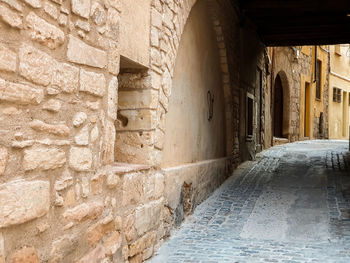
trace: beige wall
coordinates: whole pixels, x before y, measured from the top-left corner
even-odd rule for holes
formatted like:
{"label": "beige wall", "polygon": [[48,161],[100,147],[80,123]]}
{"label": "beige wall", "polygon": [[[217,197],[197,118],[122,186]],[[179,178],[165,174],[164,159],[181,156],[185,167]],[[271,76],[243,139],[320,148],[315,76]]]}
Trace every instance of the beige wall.
{"label": "beige wall", "polygon": [[[194,8],[188,21],[180,43],[177,60],[174,73],[172,93],[170,97],[169,108],[166,118],[166,133],[162,167],[170,167],[185,163],[190,163],[208,159],[219,158],[225,156],[225,135],[224,102],[218,51],[216,41],[209,16],[206,9],[205,1],[201,1]],[[207,92],[209,91],[215,96],[214,107],[214,117],[209,123],[208,118]]]}
{"label": "beige wall", "polygon": [[[330,138],[335,139],[345,139],[349,138],[349,108],[350,76],[350,60],[347,54],[349,46],[347,45],[340,45],[340,52],[336,52],[336,46],[330,46],[330,55],[331,69],[329,89],[329,109],[330,123],[329,130]],[[342,99],[341,103],[335,102],[333,100],[333,86],[342,90]],[[343,131],[343,125],[347,126],[346,127],[345,134]],[[347,95],[344,102],[344,91]],[[345,106],[345,113],[344,111]]]}

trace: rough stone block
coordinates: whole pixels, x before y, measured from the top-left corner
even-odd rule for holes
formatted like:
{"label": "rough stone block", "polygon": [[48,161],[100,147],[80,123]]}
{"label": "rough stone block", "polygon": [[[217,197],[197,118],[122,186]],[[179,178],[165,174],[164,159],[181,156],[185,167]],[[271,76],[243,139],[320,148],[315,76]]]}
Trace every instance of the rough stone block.
{"label": "rough stone block", "polygon": [[104,245],[106,249],[106,255],[110,256],[116,253],[119,248],[121,247],[122,241],[122,237],[119,231],[115,231],[105,240]]}
{"label": "rough stone block", "polygon": [[67,53],[67,57],[69,61],[80,64],[88,65],[94,67],[101,68],[105,68],[107,64],[107,56],[106,52],[88,45],[82,41],[75,37],[71,35],[69,35],[69,39]]}
{"label": "rough stone block", "polygon": [[54,49],[63,44],[65,39],[64,32],[55,26],[47,22],[43,19],[38,16],[33,12],[30,12],[26,19],[27,24],[30,31],[31,38],[36,41],[52,49]]}
{"label": "rough stone block", "polygon": [[62,105],[60,101],[55,99],[52,99],[48,100],[45,104],[44,102],[43,109],[44,109],[51,112],[59,112],[61,108]]}
{"label": "rough stone block", "polygon": [[93,201],[95,202],[84,203],[77,206],[73,208],[69,209],[64,212],[63,217],[68,221],[81,222],[85,220],[91,219],[92,220],[96,219],[102,214],[103,208],[104,207],[103,203],[98,201]]}
{"label": "rough stone block", "polygon": [[16,70],[16,63],[17,65],[16,58],[16,53],[7,48],[5,45],[0,44],[0,70],[12,72],[15,72]]}
{"label": "rough stone block", "polygon": [[153,132],[129,132],[125,133],[123,132],[116,134],[115,154],[115,158],[118,162],[122,162],[138,164],[151,164],[152,162],[153,140],[154,142]]}
{"label": "rough stone block", "polygon": [[59,168],[63,166],[66,162],[66,157],[65,152],[61,150],[56,148],[47,147],[43,147],[34,147],[30,149],[25,150],[24,153],[23,166],[26,171],[37,169],[46,170],[50,170]]}
{"label": "rough stone block", "polygon": [[139,110],[120,110],[118,113],[118,118],[119,120],[124,119],[128,121],[122,121],[118,122],[117,129],[119,131],[143,130],[148,130],[155,129],[156,123],[156,110],[150,110],[143,109]]}
{"label": "rough stone block", "polygon": [[80,92],[87,92],[87,93],[101,97],[105,94],[106,84],[106,80],[103,74],[86,71],[82,69],[81,68],[80,75]]}
{"label": "rough stone block", "polygon": [[70,254],[78,246],[78,242],[79,240],[75,236],[69,235],[64,235],[55,240],[52,244],[52,248],[50,252],[50,258],[49,263],[53,262],[54,263],[59,262],[63,262],[64,257]]}
{"label": "rough stone block", "polygon": [[26,44],[23,44],[19,51],[20,64],[19,65],[20,75],[33,82],[40,85],[46,86],[50,84],[51,82],[53,70],[56,65],[56,61],[51,57],[45,53],[34,48]]}
{"label": "rough stone block", "polygon": [[8,152],[6,148],[4,147],[0,147],[0,176],[4,174],[6,169],[8,158]]}
{"label": "rough stone block", "polygon": [[25,2],[29,5],[34,8],[41,8],[42,6],[41,0],[22,0]]}
{"label": "rough stone block", "polygon": [[63,91],[63,92],[70,93],[75,92],[78,90],[79,78],[79,68],[69,65],[71,64],[63,63],[58,63],[53,72],[52,85],[53,88],[57,88]]}
{"label": "rough stone block", "polygon": [[98,242],[108,233],[114,230],[115,228],[114,220],[112,215],[110,215],[91,226],[87,229],[86,235],[89,245],[94,245]]}
{"label": "rough stone block", "polygon": [[144,191],[143,186],[144,184],[143,179],[143,175],[138,173],[134,173],[132,174],[128,174],[124,176],[124,179],[122,189],[123,194],[122,201],[123,206],[135,205],[140,203],[144,195]]}
{"label": "rough stone block", "polygon": [[69,164],[71,168],[77,171],[87,171],[91,169],[92,163],[92,154],[91,150],[87,148],[73,147],[72,147],[70,151],[70,155]]}
{"label": "rough stone block", "polygon": [[123,91],[119,91],[118,105],[118,109],[120,110],[125,109],[137,109],[146,108],[155,109],[157,108],[158,100],[158,91],[150,89],[146,90],[142,89],[142,90]]}
{"label": "rough stone block", "polygon": [[141,206],[136,209],[136,214],[135,227],[139,236],[140,236],[152,229],[156,227],[161,221],[161,215],[163,204],[163,200],[158,200]]}
{"label": "rough stone block", "polygon": [[23,6],[16,0],[0,0],[2,2],[7,4],[11,7],[17,11],[22,12],[23,12]]}
{"label": "rough stone block", "polygon": [[33,88],[27,85],[20,84],[6,81],[0,78],[0,100],[17,103],[24,104],[38,104],[43,100],[44,94],[44,93],[42,88]]}
{"label": "rough stone block", "polygon": [[20,29],[21,27],[22,29],[22,19],[20,15],[14,11],[1,4],[0,5],[0,18],[6,23],[12,27]]}
{"label": "rough stone block", "polygon": [[42,132],[46,132],[52,134],[60,136],[67,136],[70,134],[70,130],[66,125],[60,124],[48,124],[42,121],[38,120],[34,120],[28,124],[34,130]]}
{"label": "rough stone block", "polygon": [[78,15],[88,19],[90,14],[90,6],[91,4],[90,0],[73,0],[71,1],[72,7],[72,12]]}
{"label": "rough stone block", "polygon": [[23,223],[36,218],[43,216],[49,211],[50,203],[50,187],[49,182],[43,181],[25,181],[19,180],[0,185],[0,228]]}
{"label": "rough stone block", "polygon": [[118,81],[117,77],[113,77],[110,81],[108,86],[108,90],[107,113],[108,117],[114,120],[116,120],[117,115],[117,111],[118,93]]}
{"label": "rough stone block", "polygon": [[89,128],[88,126],[84,126],[74,138],[75,143],[78,145],[83,146],[87,146],[89,143]]}
{"label": "rough stone block", "polygon": [[113,122],[109,120],[106,120],[104,129],[103,138],[102,150],[102,154],[101,159],[102,157],[102,163],[105,165],[113,163],[115,161],[114,148],[116,138],[116,134],[115,127]]}
{"label": "rough stone block", "polygon": [[156,233],[154,232],[149,232],[129,246],[129,257],[131,257],[144,251],[145,249],[150,247],[153,246],[156,241]]}
{"label": "rough stone block", "polygon": [[76,127],[80,127],[87,119],[87,114],[84,112],[78,112],[73,118],[73,126]]}

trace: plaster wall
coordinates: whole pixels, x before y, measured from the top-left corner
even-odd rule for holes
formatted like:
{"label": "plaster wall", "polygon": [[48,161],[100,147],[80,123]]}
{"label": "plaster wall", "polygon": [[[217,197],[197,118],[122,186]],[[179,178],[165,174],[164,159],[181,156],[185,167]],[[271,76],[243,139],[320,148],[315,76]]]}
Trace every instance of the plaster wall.
{"label": "plaster wall", "polygon": [[[173,85],[169,103],[169,111],[166,115],[166,131],[162,167],[171,167],[186,163],[192,163],[204,160],[219,158],[226,156],[225,119],[225,106],[221,78],[221,73],[218,49],[215,36],[210,18],[205,1],[201,1],[194,6],[184,30],[179,47],[173,80]],[[208,91],[214,97],[213,112],[213,118],[208,122],[209,107],[208,102]]]}

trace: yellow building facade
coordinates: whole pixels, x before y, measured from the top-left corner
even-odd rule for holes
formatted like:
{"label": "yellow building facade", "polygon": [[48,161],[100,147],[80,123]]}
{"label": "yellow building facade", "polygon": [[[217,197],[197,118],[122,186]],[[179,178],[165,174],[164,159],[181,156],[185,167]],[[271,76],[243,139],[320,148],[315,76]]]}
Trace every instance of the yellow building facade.
{"label": "yellow building facade", "polygon": [[310,67],[311,67],[309,75],[301,74],[300,97],[300,108],[299,112],[300,116],[300,123],[299,127],[300,137],[301,140],[324,138],[328,138],[328,130],[327,132],[328,120],[327,108],[328,102],[328,56],[329,52],[328,47],[322,46],[315,47],[313,46],[305,46],[301,48],[301,52],[307,56],[309,56],[311,60]]}
{"label": "yellow building facade", "polygon": [[330,73],[329,90],[329,135],[330,139],[349,139],[349,112],[350,108],[349,106],[350,102],[349,98],[350,86],[350,52],[349,45],[340,45],[330,46]]}

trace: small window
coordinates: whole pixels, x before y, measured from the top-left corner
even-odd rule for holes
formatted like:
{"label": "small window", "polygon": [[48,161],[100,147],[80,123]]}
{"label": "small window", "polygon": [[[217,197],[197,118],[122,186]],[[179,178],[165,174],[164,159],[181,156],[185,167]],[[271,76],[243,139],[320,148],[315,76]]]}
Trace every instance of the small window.
{"label": "small window", "polygon": [[246,122],[247,120],[246,127],[246,133],[247,139],[252,139],[253,135],[253,131],[254,121],[253,117],[254,105],[254,98],[252,95],[248,94],[247,95],[247,99],[246,116],[247,114]]}
{"label": "small window", "polygon": [[341,103],[341,89],[334,87],[333,90],[333,102]]}
{"label": "small window", "polygon": [[317,72],[316,81],[316,98],[317,100],[321,100],[321,83],[322,67],[322,62],[319,60],[317,60],[316,71],[317,71],[316,74]]}

